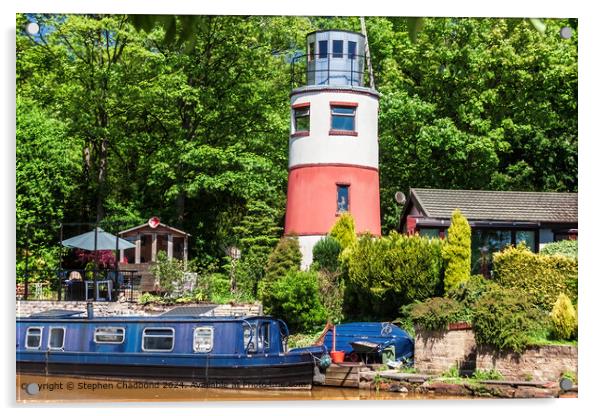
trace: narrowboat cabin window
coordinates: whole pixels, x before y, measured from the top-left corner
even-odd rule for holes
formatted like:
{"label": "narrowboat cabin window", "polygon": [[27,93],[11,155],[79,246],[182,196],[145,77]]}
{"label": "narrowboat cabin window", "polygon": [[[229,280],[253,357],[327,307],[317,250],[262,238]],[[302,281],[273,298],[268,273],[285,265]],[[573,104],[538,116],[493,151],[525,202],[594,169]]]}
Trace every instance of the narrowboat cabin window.
{"label": "narrowboat cabin window", "polygon": [[353,60],[355,59],[356,55],[357,43],[353,41],[349,41],[348,44],[348,59]]}
{"label": "narrowboat cabin window", "polygon": [[301,107],[294,109],[294,133],[309,132],[310,128],[310,109],[309,105]]}
{"label": "narrowboat cabin window", "polygon": [[343,40],[333,40],[333,58],[343,58],[343,50],[344,44]]}
{"label": "narrowboat cabin window", "polygon": [[355,121],[356,107],[351,106],[331,105],[331,129],[336,131],[353,132],[355,131]]}
{"label": "narrowboat cabin window", "polygon": [[255,340],[256,326],[254,325],[244,324],[243,331],[243,341],[244,347],[247,352],[255,352],[256,350]]}
{"label": "narrowboat cabin window", "polygon": [[142,351],[169,351],[173,350],[174,340],[174,334],[175,330],[172,328],[144,328],[143,334]]}
{"label": "narrowboat cabin window", "polygon": [[263,340],[263,348],[268,351],[270,344],[270,323],[265,321],[262,325],[262,330],[261,337]]}
{"label": "narrowboat cabin window", "polygon": [[117,327],[99,327],[95,329],[94,340],[95,343],[104,344],[120,344],[124,342],[125,336],[125,328]]}
{"label": "narrowboat cabin window", "polygon": [[213,327],[199,327],[195,328],[193,336],[193,348],[194,352],[210,352],[213,347]]}
{"label": "narrowboat cabin window", "polygon": [[42,337],[42,328],[38,327],[28,327],[26,335],[26,349],[38,349],[41,347]]}
{"label": "narrowboat cabin window", "polygon": [[328,41],[326,40],[322,40],[324,41],[319,41],[319,57],[320,59],[324,59],[327,58],[328,52]]}
{"label": "narrowboat cabin window", "polygon": [[51,327],[50,330],[48,342],[48,348],[51,350],[61,350],[64,348],[65,328],[59,327]]}

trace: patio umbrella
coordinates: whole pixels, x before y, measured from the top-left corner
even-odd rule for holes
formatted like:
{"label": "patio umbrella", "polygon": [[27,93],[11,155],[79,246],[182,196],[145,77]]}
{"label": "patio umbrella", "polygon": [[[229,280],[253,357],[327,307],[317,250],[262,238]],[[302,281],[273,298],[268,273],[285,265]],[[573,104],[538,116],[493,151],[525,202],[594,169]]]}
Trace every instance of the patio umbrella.
{"label": "patio umbrella", "polygon": [[123,239],[117,237],[97,227],[96,245],[95,242],[95,231],[93,230],[83,234],[62,241],[63,246],[71,248],[78,248],[90,251],[99,250],[110,250],[134,248],[135,245]]}

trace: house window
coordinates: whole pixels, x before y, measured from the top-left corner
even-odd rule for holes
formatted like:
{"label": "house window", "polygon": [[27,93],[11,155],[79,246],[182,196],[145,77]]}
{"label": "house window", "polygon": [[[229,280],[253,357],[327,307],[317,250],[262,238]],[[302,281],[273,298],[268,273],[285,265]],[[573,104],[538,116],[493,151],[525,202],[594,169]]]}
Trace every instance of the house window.
{"label": "house window", "polygon": [[535,231],[531,230],[524,230],[520,231],[516,231],[516,245],[517,245],[522,242],[523,243],[528,247],[531,251],[536,252],[535,241]]}
{"label": "house window", "polygon": [[94,338],[94,342],[100,344],[120,344],[124,342],[125,334],[125,328],[119,327],[99,327],[95,329]]}
{"label": "house window", "polygon": [[333,57],[336,58],[343,58],[343,50],[344,44],[343,40],[333,40]]}
{"label": "house window", "polygon": [[304,105],[293,108],[294,114],[294,134],[301,133],[309,133],[310,125],[310,105]]}
{"label": "house window", "polygon": [[426,237],[439,239],[440,237],[440,230],[437,228],[422,228],[418,230],[420,236]]}
{"label": "house window", "polygon": [[352,103],[346,104],[335,104],[331,103],[331,133],[342,132],[346,133],[350,132],[355,133],[355,120],[356,110],[357,104]]}
{"label": "house window", "polygon": [[319,58],[322,59],[327,58],[328,54],[328,41],[326,40],[322,41],[319,41]]}
{"label": "house window", "polygon": [[348,44],[348,59],[352,59],[351,60],[355,59],[356,55],[357,43],[353,41],[349,41]]}
{"label": "house window", "polygon": [[210,352],[213,347],[213,327],[199,327],[195,328],[193,336],[193,348],[194,352]]}
{"label": "house window", "polygon": [[38,327],[28,327],[26,334],[26,349],[38,349],[41,347],[42,335],[42,328]]}
{"label": "house window", "polygon": [[308,61],[313,61],[315,53],[315,46],[314,42],[310,42],[308,48],[309,51],[308,56]]}
{"label": "house window", "polygon": [[349,211],[349,185],[337,184],[337,213],[341,213]]}
{"label": "house window", "polygon": [[51,350],[61,350],[64,348],[65,328],[52,327],[50,329],[50,333],[48,341],[48,348]]}
{"label": "house window", "polygon": [[172,328],[145,328],[143,332],[142,351],[170,351],[173,349],[174,341],[174,336],[175,330]]}

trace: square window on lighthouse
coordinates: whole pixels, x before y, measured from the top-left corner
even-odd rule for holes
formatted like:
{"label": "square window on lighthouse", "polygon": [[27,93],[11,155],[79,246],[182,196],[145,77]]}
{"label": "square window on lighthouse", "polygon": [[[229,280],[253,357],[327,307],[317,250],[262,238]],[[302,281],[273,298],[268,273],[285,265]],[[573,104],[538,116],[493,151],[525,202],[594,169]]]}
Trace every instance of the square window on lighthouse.
{"label": "square window on lighthouse", "polygon": [[355,132],[355,120],[356,108],[351,106],[331,105],[331,129],[337,131]]}
{"label": "square window on lighthouse", "polygon": [[301,133],[305,133],[309,132],[310,126],[310,108],[308,104],[307,106],[303,106],[292,109],[294,110],[294,134]]}
{"label": "square window on lighthouse", "polygon": [[341,213],[349,211],[349,185],[341,184],[337,184],[337,213]]}

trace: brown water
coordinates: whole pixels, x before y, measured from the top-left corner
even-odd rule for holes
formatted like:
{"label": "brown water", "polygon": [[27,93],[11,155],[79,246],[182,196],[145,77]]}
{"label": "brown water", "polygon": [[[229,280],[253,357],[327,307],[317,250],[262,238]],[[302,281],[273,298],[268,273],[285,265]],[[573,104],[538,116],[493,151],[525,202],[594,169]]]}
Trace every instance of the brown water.
{"label": "brown water", "polygon": [[471,397],[447,396],[427,394],[380,392],[349,388],[318,387],[300,390],[240,389],[226,389],[195,387],[190,385],[180,385],[172,383],[157,383],[140,381],[112,380],[97,378],[76,378],[72,377],[17,374],[16,379],[17,403],[75,402],[151,402],[160,401],[167,402],[204,401],[258,401],[271,400],[276,401],[299,400],[417,400],[466,399]]}

